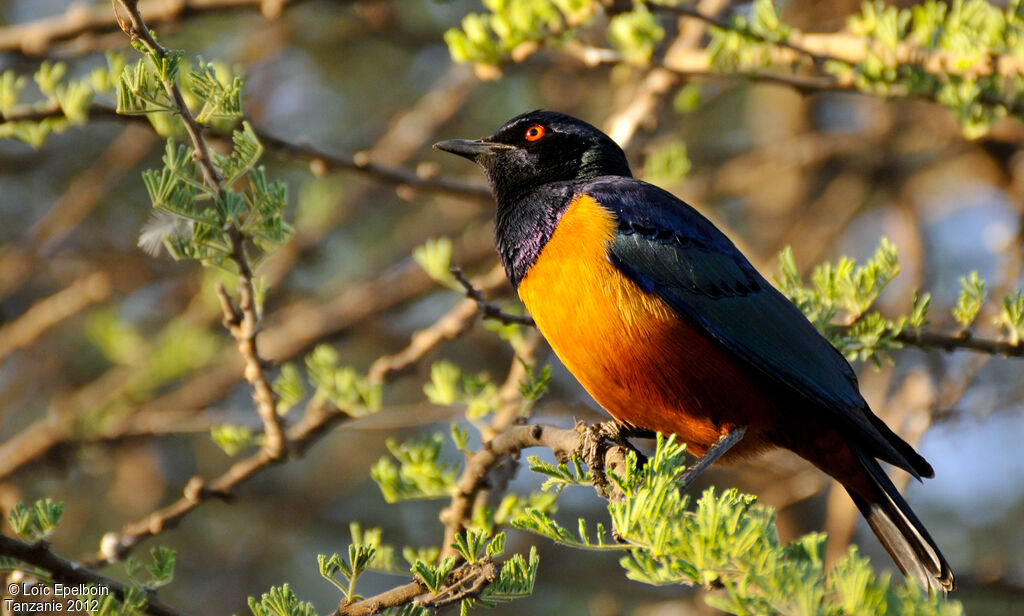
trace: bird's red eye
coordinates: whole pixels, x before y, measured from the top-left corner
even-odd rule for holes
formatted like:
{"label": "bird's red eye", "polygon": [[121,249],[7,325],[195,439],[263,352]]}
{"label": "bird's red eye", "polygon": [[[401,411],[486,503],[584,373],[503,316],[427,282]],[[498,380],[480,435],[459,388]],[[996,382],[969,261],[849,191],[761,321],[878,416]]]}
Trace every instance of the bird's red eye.
{"label": "bird's red eye", "polygon": [[539,139],[544,136],[545,130],[543,126],[539,125],[533,125],[527,129],[525,134],[525,138],[530,141],[535,141]]}

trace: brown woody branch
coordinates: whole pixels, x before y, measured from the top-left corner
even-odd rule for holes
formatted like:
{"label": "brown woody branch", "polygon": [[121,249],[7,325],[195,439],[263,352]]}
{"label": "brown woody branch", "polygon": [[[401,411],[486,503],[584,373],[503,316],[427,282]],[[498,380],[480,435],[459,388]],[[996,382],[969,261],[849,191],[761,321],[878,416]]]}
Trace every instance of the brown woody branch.
{"label": "brown woody branch", "polygon": [[[204,502],[214,498],[224,500],[232,498],[236,489],[266,469],[286,462],[289,458],[274,455],[264,447],[254,454],[235,463],[227,471],[213,479],[207,480],[197,476],[190,479],[183,491],[182,497],[170,504],[151,513],[138,521],[127,524],[118,531],[107,532],[102,538],[100,551],[94,555],[81,559],[81,563],[87,567],[97,567],[122,559],[143,541],[176,526],[185,517]],[[291,457],[300,457],[334,426],[348,419],[349,415],[337,408],[324,408],[311,405],[302,421],[293,427],[288,434]]]}
{"label": "brown woody branch", "polygon": [[417,579],[404,585],[396,587],[372,597],[348,604],[342,602],[334,613],[335,616],[370,616],[381,612],[389,608],[401,606],[412,602],[429,591],[426,586]]}
{"label": "brown woody branch", "polygon": [[809,49],[792,41],[800,39],[800,34],[796,32],[782,40],[773,40],[765,37],[747,28],[734,23],[727,19],[703,12],[700,8],[687,5],[666,5],[654,3],[650,7],[656,12],[672,14],[695,19],[715,28],[722,30],[739,32],[745,36],[762,43],[770,44],[808,58],[814,61],[816,65],[820,65],[829,60],[841,60],[833,56],[827,51]]}
{"label": "brown woody branch", "polygon": [[[115,32],[120,25],[108,9],[101,4],[89,4],[73,3],[64,13],[30,22],[0,27],[0,52],[18,52],[27,56],[45,56],[54,44],[93,35]],[[170,23],[201,14],[248,9],[258,9],[267,19],[275,19],[286,6],[297,4],[302,0],[145,0],[139,4],[150,25]]]}
{"label": "brown woody branch", "polygon": [[487,301],[481,290],[475,287],[471,281],[467,279],[460,267],[451,267],[450,272],[464,289],[467,297],[476,302],[479,310],[485,318],[494,319],[506,324],[516,324],[534,326],[536,322],[528,315],[517,315],[504,312],[498,305]]}
{"label": "brown woody branch", "polygon": [[982,55],[972,65],[964,66],[962,57],[957,54],[941,50],[930,50],[911,42],[899,42],[894,49],[883,48],[870,38],[847,32],[821,33],[805,33],[791,30],[784,39],[772,40],[736,23],[704,12],[691,6],[654,4],[651,8],[657,12],[669,13],[699,20],[719,29],[736,32],[752,39],[775,47],[775,61],[779,64],[793,64],[802,58],[810,58],[819,69],[826,61],[835,61],[854,66],[864,61],[870,53],[890,56],[898,63],[916,66],[934,74],[954,74],[975,78],[983,76],[998,75],[1011,78],[1019,76],[1024,70],[1024,59],[1008,55]]}
{"label": "brown woody branch", "polygon": [[[262,144],[286,156],[307,161],[313,173],[321,174],[331,170],[343,169],[357,172],[380,182],[402,186],[421,192],[457,195],[487,201],[492,199],[490,191],[483,183],[434,174],[430,167],[424,166],[414,169],[375,162],[364,152],[350,153],[332,153],[307,143],[292,141],[272,134],[265,129],[254,125],[253,130]],[[0,113],[0,122],[37,122],[47,119],[64,117],[64,112],[56,105],[33,106],[26,105],[15,108],[6,114]],[[112,107],[106,104],[93,102],[87,112],[90,118],[136,123],[152,129],[152,125],[144,115],[121,115]]]}
{"label": "brown woody branch", "polygon": [[18,318],[0,327],[0,364],[3,358],[15,350],[27,347],[47,330],[92,304],[104,300],[110,295],[112,288],[110,278],[106,273],[98,272],[77,280],[66,288],[36,303]]}
{"label": "brown woody branch", "polygon": [[975,337],[969,332],[953,335],[918,329],[905,329],[895,336],[896,340],[902,343],[923,348],[932,348],[952,352],[958,350],[968,350],[991,355],[1002,355],[1006,357],[1024,357],[1024,344],[1013,344],[1009,342]]}
{"label": "brown woody branch", "polygon": [[[559,460],[566,460],[575,455],[580,455],[590,443],[586,431],[540,424],[511,426],[486,443],[468,459],[466,468],[461,475],[451,505],[441,514],[447,526],[458,525],[460,532],[462,523],[469,518],[479,490],[485,485],[492,470],[506,457],[516,458],[524,448],[541,447],[551,450]],[[453,573],[452,581],[435,596],[428,595],[425,586],[417,580],[355,603],[347,604],[343,601],[335,612],[335,616],[369,616],[388,608],[413,603],[427,607],[441,607],[480,592],[486,585],[486,581],[476,578],[466,587],[464,578],[456,578]],[[601,442],[596,444],[605,469],[613,470],[624,467],[629,449],[619,444]],[[454,554],[447,545],[442,557]],[[442,595],[452,600],[437,601]],[[479,575],[483,578],[487,572],[481,571]]]}
{"label": "brown woody branch", "polygon": [[[100,566],[122,559],[143,541],[177,525],[182,519],[203,502],[212,498],[226,499],[232,497],[237,488],[261,472],[275,465],[287,462],[291,458],[273,457],[264,448],[249,457],[237,462],[221,475],[207,482],[198,476],[191,479],[178,500],[120,529],[104,534],[99,553],[81,560],[87,566]],[[370,371],[370,379],[376,383],[385,382],[405,372],[444,343],[464,334],[476,319],[477,314],[475,302],[463,301],[431,327],[414,334],[411,343],[398,354],[377,359]],[[334,426],[347,420],[349,416],[339,409],[310,406],[302,422],[293,427],[289,432],[290,454],[298,458]],[[468,306],[473,310],[467,314],[464,306]]]}
{"label": "brown woody branch", "polygon": [[[436,348],[443,342],[456,339],[465,333],[474,323],[478,315],[486,313],[478,302],[466,299],[460,302],[447,313],[430,326],[413,334],[410,344],[398,353],[378,358],[371,366],[368,372],[368,380],[374,384],[383,382],[409,369],[430,351]],[[497,288],[506,281],[504,269],[498,264],[488,273],[476,281],[478,288],[489,290]],[[467,284],[475,284],[467,280]]]}
{"label": "brown woody branch", "polygon": [[[230,258],[237,268],[239,298],[236,306],[221,285],[217,288],[224,314],[224,324],[238,344],[238,350],[245,362],[244,376],[253,389],[253,398],[264,428],[265,438],[263,449],[272,458],[284,457],[288,449],[286,434],[276,410],[276,397],[265,371],[266,363],[260,356],[257,341],[262,319],[255,299],[254,276],[245,246],[245,237],[238,225],[231,225],[227,232],[232,246]],[[205,184],[219,196],[224,192],[223,179],[214,163],[201,126],[190,110],[177,83],[168,79],[163,82],[164,88],[173,101],[192,144],[194,160],[202,172]],[[114,0],[115,15],[120,26],[133,42],[140,42],[151,53],[161,58],[167,57],[171,52],[157,42],[139,11],[138,0]],[[127,18],[122,18],[117,6],[127,14]]]}
{"label": "brown woody branch", "polygon": [[380,613],[389,608],[397,607],[411,603],[434,610],[438,610],[466,599],[476,598],[497,578],[498,570],[494,562],[487,556],[474,563],[464,563],[451,572],[446,584],[432,595],[421,581],[416,580],[366,599],[351,603],[341,602],[333,616],[369,616]]}
{"label": "brown woody branch", "polygon": [[[119,600],[123,600],[128,587],[112,579],[90,570],[74,562],[65,559],[52,552],[48,543],[44,541],[32,544],[0,534],[0,554],[12,557],[20,561],[49,572],[54,581],[68,585],[94,585],[108,588]],[[147,604],[143,611],[154,616],[188,616],[186,613],[165,603],[152,591],[146,591]]]}

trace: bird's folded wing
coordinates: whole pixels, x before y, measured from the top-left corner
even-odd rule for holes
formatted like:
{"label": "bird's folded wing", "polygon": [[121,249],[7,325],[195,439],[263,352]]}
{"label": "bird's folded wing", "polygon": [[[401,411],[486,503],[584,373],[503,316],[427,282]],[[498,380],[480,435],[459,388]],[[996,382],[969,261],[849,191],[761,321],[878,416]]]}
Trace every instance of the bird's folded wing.
{"label": "bird's folded wing", "polygon": [[860,434],[858,439],[876,456],[903,467],[910,466],[871,422],[866,404],[858,390],[856,377],[850,365],[787,298],[773,288],[719,230],[690,206],[665,191],[644,182],[620,179],[595,181],[583,191],[616,215],[619,229],[608,250],[611,262],[644,290],[658,295],[691,325],[703,329],[732,353],[810,402],[821,412],[834,413],[837,420]]}

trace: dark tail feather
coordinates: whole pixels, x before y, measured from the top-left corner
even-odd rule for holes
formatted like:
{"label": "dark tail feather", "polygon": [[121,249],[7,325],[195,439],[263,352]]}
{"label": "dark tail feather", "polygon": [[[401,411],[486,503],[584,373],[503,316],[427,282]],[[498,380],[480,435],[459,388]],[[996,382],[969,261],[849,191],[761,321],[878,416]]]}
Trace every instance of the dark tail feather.
{"label": "dark tail feather", "polygon": [[876,490],[877,496],[870,500],[848,489],[850,495],[880,541],[904,574],[913,577],[924,587],[945,593],[955,588],[954,576],[947,562],[923,525],[918,519],[876,460],[856,451],[857,456]]}
{"label": "dark tail feather", "polygon": [[893,431],[879,418],[869,411],[868,418],[875,427],[903,459],[888,459],[884,455],[878,456],[890,463],[900,467],[913,475],[915,479],[919,480],[923,477],[929,478],[934,477],[934,471],[929,463],[909,444]]}

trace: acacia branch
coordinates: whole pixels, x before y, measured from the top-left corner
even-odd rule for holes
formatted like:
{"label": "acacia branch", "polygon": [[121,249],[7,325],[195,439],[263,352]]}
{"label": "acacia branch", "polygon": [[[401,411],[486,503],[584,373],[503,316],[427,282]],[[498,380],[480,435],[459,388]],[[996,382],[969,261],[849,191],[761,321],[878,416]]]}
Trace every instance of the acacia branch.
{"label": "acacia branch", "polygon": [[460,267],[451,267],[450,272],[464,289],[467,297],[476,302],[479,311],[487,318],[497,320],[505,324],[516,324],[534,326],[536,322],[528,315],[517,315],[503,312],[498,305],[486,300],[481,290],[475,287],[471,281],[467,279]]}
{"label": "acacia branch", "polygon": [[[421,192],[463,196],[490,202],[492,198],[490,190],[482,183],[435,174],[429,166],[410,168],[374,162],[367,153],[333,153],[304,142],[293,141],[273,134],[258,126],[250,119],[254,132],[261,143],[268,148],[289,157],[307,161],[313,174],[321,175],[329,171],[341,169],[353,171],[383,183],[406,187]],[[0,122],[39,122],[44,120],[65,117],[63,110],[57,105],[22,105],[5,114],[0,111]],[[153,129],[152,123],[143,115],[123,115],[107,104],[92,102],[87,111],[89,119],[112,120],[137,124]],[[216,135],[225,139],[228,135]]]}
{"label": "acacia branch", "polygon": [[[236,306],[223,287],[218,285],[218,294],[224,313],[224,324],[238,344],[238,350],[245,362],[244,377],[254,390],[252,396],[263,425],[265,436],[263,448],[271,458],[280,458],[287,453],[287,438],[276,408],[276,397],[265,371],[266,363],[259,354],[257,338],[261,325],[261,316],[256,301],[252,267],[246,253],[244,233],[235,223],[227,230],[232,249],[229,257],[237,269],[239,299]],[[213,160],[201,126],[186,103],[182,91],[175,81],[166,78],[163,82],[164,88],[173,101],[192,143],[193,157],[203,174],[205,184],[221,198],[225,189],[222,177]],[[115,15],[120,26],[133,42],[140,42],[150,52],[162,59],[170,55],[170,51],[157,42],[139,11],[138,0],[112,0],[115,4]],[[127,13],[127,19],[121,17],[117,10],[118,5]]]}
{"label": "acacia branch", "polygon": [[958,350],[968,350],[991,355],[1002,355],[1006,357],[1024,357],[1024,344],[1013,344],[1009,342],[975,337],[968,331],[958,335],[951,335],[938,332],[916,329],[905,329],[895,336],[895,340],[906,344],[923,348],[932,348],[952,352]]}
{"label": "acacia branch", "polygon": [[[187,483],[182,498],[116,531],[104,534],[99,552],[81,561],[87,566],[100,566],[122,559],[143,541],[177,525],[181,520],[203,502],[212,498],[230,499],[238,487],[266,469],[286,462],[303,454],[333,427],[348,420],[349,416],[340,409],[311,405],[302,421],[291,429],[288,436],[292,458],[273,457],[264,449],[234,464],[221,475],[208,481],[196,476]],[[467,332],[475,319],[477,312],[475,302],[465,301],[460,303],[428,329],[415,333],[409,345],[397,354],[380,358],[372,364],[369,377],[374,384],[386,382],[405,372],[446,342],[454,339]],[[494,271],[481,281],[485,284],[493,284]]]}
{"label": "acacia branch", "polygon": [[412,603],[430,609],[437,610],[467,599],[477,598],[498,576],[498,568],[490,557],[485,557],[474,563],[464,563],[451,572],[444,586],[435,593],[431,594],[424,584],[417,579],[369,598],[351,603],[342,602],[336,610],[333,616],[369,616],[380,613],[388,609]]}
{"label": "acacia branch", "polygon": [[723,30],[736,32],[759,42],[776,46],[806,57],[812,60],[819,66],[826,61],[831,60],[844,61],[832,55],[827,51],[812,50],[795,43],[794,40],[800,40],[800,34],[795,32],[785,39],[775,40],[766,37],[738,24],[734,23],[730,20],[703,12],[700,8],[687,5],[674,5],[652,4],[651,8],[656,12],[667,13],[695,19],[713,27]]}
{"label": "acacia branch", "polygon": [[[49,544],[44,541],[32,544],[0,534],[0,554],[6,555],[50,573],[54,581],[68,585],[94,585],[108,588],[122,602],[129,587],[116,581],[59,556],[50,551]],[[186,613],[165,603],[151,590],[145,590],[147,602],[143,612],[156,616],[188,616]]]}
{"label": "acacia branch", "polygon": [[[486,313],[478,302],[469,299],[461,301],[447,313],[428,327],[413,334],[410,344],[398,353],[381,357],[374,361],[368,372],[368,381],[373,384],[382,383],[407,370],[413,366],[428,353],[444,342],[456,339],[465,333],[471,328],[479,314]],[[495,289],[506,282],[504,270],[500,265],[496,265],[485,275],[474,283],[487,290]],[[465,284],[474,285],[468,279]]]}
{"label": "acacia branch", "polygon": [[[605,469],[614,470],[624,467],[629,448],[618,444],[605,442],[591,443],[585,430],[561,428],[542,424],[509,426],[468,458],[466,467],[460,477],[451,504],[441,515],[446,525],[446,540],[451,533],[447,528],[457,526],[460,532],[463,523],[468,520],[478,493],[485,485],[492,470],[508,457],[516,458],[524,448],[541,447],[551,450],[559,460],[566,460],[575,455],[580,455],[588,445],[596,446]],[[351,604],[341,603],[335,612],[335,616],[368,616],[392,607],[413,603],[430,607],[441,607],[478,594],[486,587],[486,570],[481,570],[466,587],[466,578],[452,574],[451,582],[436,595],[426,595],[427,588],[417,580]],[[455,552],[446,545],[442,558]]]}
{"label": "acacia branch", "polygon": [[856,66],[865,60],[871,52],[885,57],[890,56],[899,64],[916,66],[930,73],[961,75],[972,78],[995,75],[1011,78],[1017,77],[1024,72],[1024,58],[1008,55],[980,54],[973,64],[964,66],[962,56],[941,50],[926,49],[920,45],[906,41],[897,43],[894,49],[882,49],[880,44],[869,37],[854,34],[850,32],[808,33],[792,30],[783,38],[776,40],[757,33],[731,20],[708,14],[693,6],[653,4],[650,8],[657,12],[668,13],[698,20],[719,29],[738,33],[752,40],[775,47],[777,56],[773,59],[779,64],[791,64],[799,60],[800,56],[811,59],[819,69],[826,61],[836,61],[851,66]]}
{"label": "acacia branch", "polygon": [[337,616],[371,616],[379,613],[389,608],[401,606],[412,602],[418,597],[428,592],[426,586],[417,579],[404,585],[396,587],[372,597],[348,604],[342,603],[333,614]]}
{"label": "acacia branch", "polygon": [[[266,469],[287,462],[290,458],[275,456],[264,447],[252,455],[233,464],[222,474],[210,480],[195,476],[186,484],[181,497],[172,503],[134,522],[125,525],[118,531],[112,531],[103,535],[99,552],[80,561],[85,567],[97,567],[123,559],[143,541],[176,526],[185,517],[205,501],[212,499],[228,500],[233,496],[236,489]],[[293,458],[299,458],[334,426],[349,419],[349,415],[337,407],[325,408],[311,404],[303,420],[292,428],[288,435],[290,446],[289,452]]]}
{"label": "acacia branch", "polygon": [[[19,52],[26,56],[45,56],[55,43],[69,41],[86,36],[115,32],[119,25],[114,16],[101,4],[72,3],[64,13],[29,22],[0,27],[0,52]],[[298,4],[303,0],[145,0],[140,3],[150,25],[176,22],[195,15],[244,9],[258,9],[266,19],[275,19],[286,6]]]}

